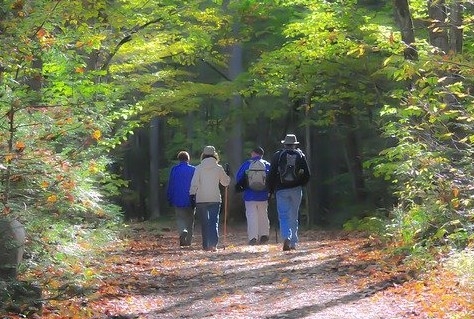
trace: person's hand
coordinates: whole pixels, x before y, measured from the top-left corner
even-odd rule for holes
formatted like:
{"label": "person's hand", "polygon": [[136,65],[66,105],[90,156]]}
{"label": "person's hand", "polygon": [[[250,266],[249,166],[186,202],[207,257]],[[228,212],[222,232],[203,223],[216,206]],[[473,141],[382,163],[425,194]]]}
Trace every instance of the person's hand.
{"label": "person's hand", "polygon": [[196,207],[196,195],[190,195],[190,197],[191,207],[194,208]]}
{"label": "person's hand", "polygon": [[244,187],[240,184],[238,182],[235,186],[235,192],[238,193],[242,192],[244,191]]}
{"label": "person's hand", "polygon": [[227,162],[225,165],[224,163],[224,170],[227,175],[230,176],[230,166]]}

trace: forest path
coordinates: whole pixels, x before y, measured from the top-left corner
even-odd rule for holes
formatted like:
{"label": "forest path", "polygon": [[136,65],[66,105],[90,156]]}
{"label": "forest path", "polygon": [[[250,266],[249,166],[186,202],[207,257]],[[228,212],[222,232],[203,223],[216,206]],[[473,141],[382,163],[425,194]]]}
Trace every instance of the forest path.
{"label": "forest path", "polygon": [[192,247],[179,248],[175,229],[154,230],[145,223],[137,223],[129,226],[127,251],[111,251],[101,265],[109,271],[95,300],[91,299],[88,304],[95,314],[101,313],[107,318],[262,318],[377,319],[420,318],[413,304],[390,292],[391,288],[403,282],[408,276],[404,271],[387,262],[383,254],[374,245],[372,240],[361,235],[337,231],[301,231],[297,250],[283,253],[281,242],[276,244],[274,231],[268,245],[247,246],[245,226],[228,227],[227,235],[220,238],[221,248],[216,252],[206,252],[201,249],[199,232],[195,237]]}

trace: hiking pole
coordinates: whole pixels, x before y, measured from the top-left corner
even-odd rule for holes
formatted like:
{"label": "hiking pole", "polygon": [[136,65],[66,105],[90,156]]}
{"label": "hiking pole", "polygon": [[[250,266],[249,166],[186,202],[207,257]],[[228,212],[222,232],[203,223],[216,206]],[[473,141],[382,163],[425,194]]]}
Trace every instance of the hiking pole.
{"label": "hiking pole", "polygon": [[[274,219],[275,223],[274,222],[275,230],[275,241],[278,245],[279,240],[278,239],[278,237],[279,223],[278,212],[277,212],[276,213],[276,218]],[[270,193],[268,200],[269,204],[271,199],[272,201],[272,196]],[[277,207],[274,207],[272,204],[272,210],[277,210]],[[276,198],[275,201],[276,203]],[[270,208],[270,205],[269,206]]]}
{"label": "hiking pole", "polygon": [[228,205],[228,186],[226,186],[224,190],[224,229],[224,241],[223,248],[225,251],[226,246],[227,230],[227,223]]}

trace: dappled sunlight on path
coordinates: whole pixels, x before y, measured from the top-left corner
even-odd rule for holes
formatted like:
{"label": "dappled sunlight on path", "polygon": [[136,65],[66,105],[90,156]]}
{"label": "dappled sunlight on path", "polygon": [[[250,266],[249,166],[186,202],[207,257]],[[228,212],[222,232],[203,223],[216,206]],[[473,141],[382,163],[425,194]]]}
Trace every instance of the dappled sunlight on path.
{"label": "dappled sunlight on path", "polygon": [[[195,239],[192,247],[179,248],[174,231],[155,233],[142,225],[133,225],[136,230],[131,238],[129,251],[121,254],[120,260],[112,254],[105,261],[111,273],[103,280],[103,285],[89,303],[94,309],[93,313],[116,318],[198,318],[362,318],[407,318],[415,312],[412,304],[384,295],[384,290],[398,280],[395,274],[386,273],[386,279],[380,276],[371,278],[370,274],[381,266],[369,257],[370,250],[365,251],[366,239],[362,237],[352,238],[343,233],[329,232],[302,232],[300,245],[296,251],[282,252],[280,243],[272,242],[268,245],[254,246],[245,246],[245,230],[241,227],[230,230],[225,239],[225,248],[215,252],[201,251],[199,233]],[[367,258],[358,259],[361,254]]]}

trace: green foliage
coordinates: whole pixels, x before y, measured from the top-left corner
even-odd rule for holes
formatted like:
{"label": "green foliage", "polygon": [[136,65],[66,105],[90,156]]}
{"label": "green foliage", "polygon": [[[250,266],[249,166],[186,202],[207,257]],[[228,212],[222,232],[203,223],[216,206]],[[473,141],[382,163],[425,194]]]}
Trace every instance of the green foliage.
{"label": "green foliage", "polygon": [[[474,147],[471,139],[474,120],[474,114],[472,106],[473,98],[469,93],[472,77],[465,67],[470,68],[470,64],[462,55],[440,57],[424,43],[420,42],[419,48],[419,62],[407,61],[401,65],[395,60],[386,60],[387,75],[398,81],[411,81],[413,88],[409,91],[404,89],[392,91],[392,97],[400,101],[399,105],[388,104],[379,112],[384,122],[384,135],[395,143],[380,153],[380,157],[365,163],[374,168],[375,174],[391,181],[396,188],[399,204],[393,211],[393,223],[388,226],[389,233],[393,236],[393,240],[409,247],[424,247],[449,246],[463,249],[472,239],[472,227],[474,206],[472,181],[474,176],[472,162]],[[456,72],[465,76],[452,79],[445,75],[453,73],[453,64],[457,65]]]}
{"label": "green foliage", "polygon": [[461,252],[453,252],[448,258],[445,263],[445,267],[451,271],[457,273],[460,279],[459,282],[460,285],[472,291],[474,288],[474,252],[471,247],[471,249],[467,249]]}
{"label": "green foliage", "polygon": [[89,268],[89,260],[104,258],[109,242],[119,242],[118,236],[119,224],[105,220],[83,221],[74,225],[53,215],[40,219],[33,218],[28,225],[29,240],[25,251],[29,257],[21,266],[23,270],[29,269],[27,274],[34,276],[40,274],[41,278],[30,278],[41,283],[52,294],[66,284],[81,287],[89,287],[97,283],[100,279],[97,273]]}
{"label": "green foliage", "polygon": [[385,235],[386,225],[387,221],[386,218],[373,216],[365,217],[361,219],[354,217],[344,223],[343,228],[344,230],[353,231],[362,231],[366,232],[370,234],[378,234],[382,239]]}
{"label": "green foliage", "polygon": [[91,231],[106,234],[108,224],[117,222],[121,216],[121,210],[109,201],[124,183],[118,177],[108,172],[108,167],[112,162],[107,152],[112,143],[106,141],[116,139],[114,133],[117,109],[114,103],[119,96],[115,88],[105,80],[107,73],[102,67],[98,58],[96,66],[92,61],[106,37],[102,18],[105,8],[105,1],[90,3],[79,1],[58,2],[42,1],[23,2],[16,1],[2,7],[0,46],[0,124],[1,214],[15,217],[25,224],[28,232],[27,262],[23,265],[40,271],[48,268],[49,263],[62,267],[66,264],[74,265],[68,256],[73,250],[60,251],[59,246],[67,246],[82,237],[76,230],[90,227],[82,241],[86,242],[94,237]]}

